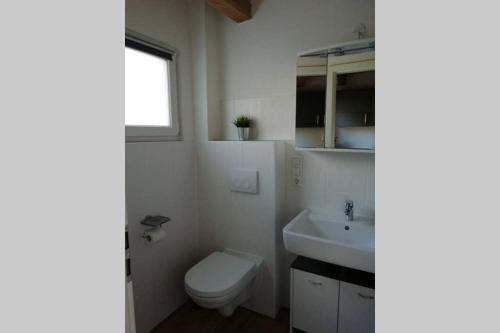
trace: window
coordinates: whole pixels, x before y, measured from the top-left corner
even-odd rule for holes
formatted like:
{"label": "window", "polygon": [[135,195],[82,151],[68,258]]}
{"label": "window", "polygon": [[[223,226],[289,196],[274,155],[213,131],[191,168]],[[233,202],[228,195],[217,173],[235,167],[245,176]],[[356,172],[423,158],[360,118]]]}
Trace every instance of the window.
{"label": "window", "polygon": [[171,48],[164,44],[133,32],[127,31],[125,42],[125,115],[126,141],[159,141],[180,139],[176,93],[176,74],[175,51]]}

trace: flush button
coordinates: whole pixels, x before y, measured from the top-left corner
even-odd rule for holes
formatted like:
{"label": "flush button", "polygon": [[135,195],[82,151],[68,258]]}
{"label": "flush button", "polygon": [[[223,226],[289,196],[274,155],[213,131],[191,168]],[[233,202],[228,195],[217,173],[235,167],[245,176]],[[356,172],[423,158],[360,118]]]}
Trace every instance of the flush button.
{"label": "flush button", "polygon": [[237,168],[229,169],[228,180],[228,186],[231,192],[240,192],[256,194],[258,193],[258,172],[257,170]]}

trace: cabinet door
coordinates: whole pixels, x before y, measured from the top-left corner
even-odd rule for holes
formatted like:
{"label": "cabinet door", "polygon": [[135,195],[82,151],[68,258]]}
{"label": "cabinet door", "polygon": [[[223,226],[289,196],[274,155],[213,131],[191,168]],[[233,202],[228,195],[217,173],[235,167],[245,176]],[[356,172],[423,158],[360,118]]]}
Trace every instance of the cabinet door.
{"label": "cabinet door", "polygon": [[339,281],[299,270],[292,269],[292,286],[293,290],[292,297],[292,326],[297,329],[310,333],[337,333],[337,327],[338,299],[339,285]]}
{"label": "cabinet door", "polygon": [[[324,135],[325,102],[327,77],[326,74],[326,66],[323,67],[324,74],[316,75],[307,75],[297,76],[296,95],[296,127],[295,144],[299,147],[324,147],[323,139]],[[307,67],[308,71],[314,67]]]}
{"label": "cabinet door", "polygon": [[375,291],[372,289],[340,281],[339,304],[338,333],[371,333],[375,332]]}
{"label": "cabinet door", "polygon": [[[347,148],[345,147],[337,147],[335,142],[337,127],[342,124],[337,124],[337,105],[345,109],[346,105],[355,110],[362,108],[358,112],[362,116],[366,113],[372,112],[372,107],[374,112],[374,105],[370,96],[374,95],[374,87],[369,89],[360,84],[359,79],[355,80],[352,85],[346,85],[342,83],[342,75],[366,72],[374,72],[375,68],[375,63],[372,53],[368,52],[365,56],[361,54],[342,57],[345,58],[351,58],[352,62],[346,59],[341,60],[347,63],[339,63],[337,57],[329,57],[328,62],[325,121],[325,147],[330,148]],[[360,92],[367,89],[369,90],[359,95],[350,93],[349,98],[342,98],[343,102],[339,103],[338,89],[339,91],[349,86],[355,91]],[[362,83],[366,86],[366,78]],[[370,110],[364,110],[368,105]],[[363,122],[363,117],[357,120]],[[358,59],[366,59],[372,59],[361,61]],[[371,120],[375,120],[374,115]],[[359,91],[360,88],[366,88]]]}

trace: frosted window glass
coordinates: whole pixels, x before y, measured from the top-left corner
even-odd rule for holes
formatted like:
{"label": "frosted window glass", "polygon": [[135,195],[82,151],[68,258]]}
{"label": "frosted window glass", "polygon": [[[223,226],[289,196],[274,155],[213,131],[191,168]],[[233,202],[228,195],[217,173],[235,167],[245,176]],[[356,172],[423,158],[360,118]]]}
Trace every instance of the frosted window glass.
{"label": "frosted window glass", "polygon": [[169,69],[167,60],[150,54],[126,47],[125,50],[125,125],[134,126],[171,126],[169,83]]}

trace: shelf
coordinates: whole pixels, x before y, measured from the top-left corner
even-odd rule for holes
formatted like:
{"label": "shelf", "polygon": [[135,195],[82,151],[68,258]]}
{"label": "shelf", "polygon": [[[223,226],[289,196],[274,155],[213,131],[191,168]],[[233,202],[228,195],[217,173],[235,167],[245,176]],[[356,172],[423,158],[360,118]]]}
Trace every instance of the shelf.
{"label": "shelf", "polygon": [[355,149],[335,148],[311,148],[299,147],[295,147],[295,150],[304,151],[309,151],[326,152],[330,152],[351,153],[357,153],[372,154],[376,153],[374,149]]}

